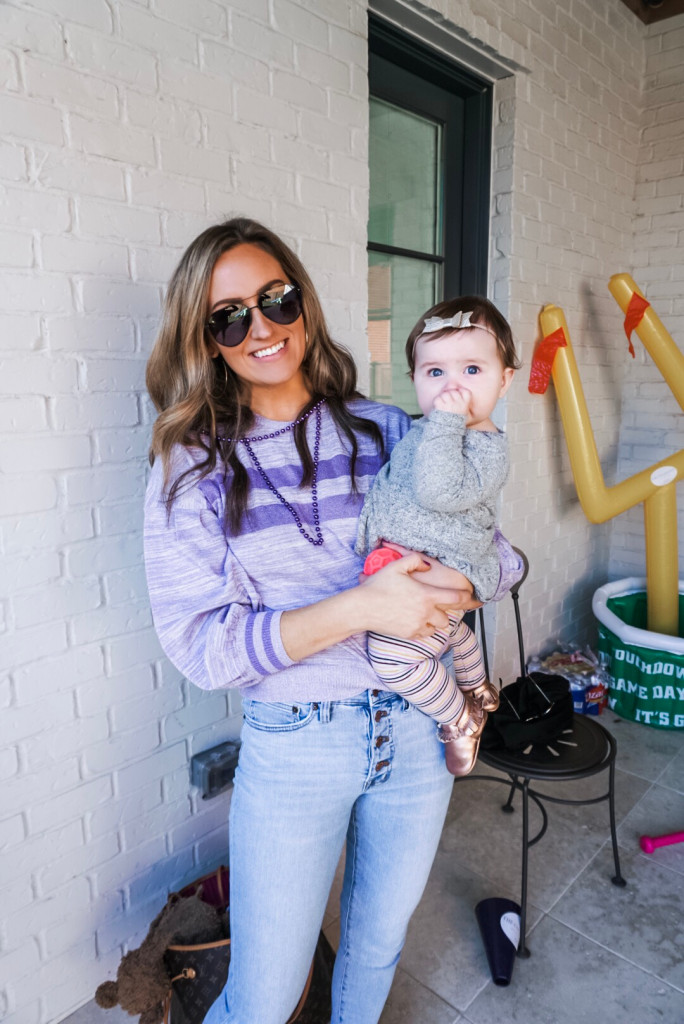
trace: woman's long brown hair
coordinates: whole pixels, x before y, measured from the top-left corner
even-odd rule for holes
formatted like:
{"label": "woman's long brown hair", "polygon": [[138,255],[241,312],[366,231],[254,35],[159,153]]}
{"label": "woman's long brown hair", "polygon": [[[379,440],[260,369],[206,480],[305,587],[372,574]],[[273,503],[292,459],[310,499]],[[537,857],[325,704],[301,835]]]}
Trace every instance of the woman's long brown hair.
{"label": "woman's long brown hair", "polygon": [[[353,414],[345,402],[358,396],[356,367],[350,354],[331,339],[316,291],[300,259],[275,233],[251,219],[238,217],[205,230],[189,245],[171,279],[165,301],[161,326],[147,366],[146,385],[159,415],[154,427],[149,461],[162,457],[166,480],[166,500],[168,510],[191,474],[195,483],[213,471],[218,462],[234,474],[227,492],[226,518],[232,533],[238,533],[247,507],[249,480],[246,470],[235,454],[237,441],[249,432],[254,416],[241,395],[240,381],[221,357],[211,358],[206,331],[208,295],[213,268],[220,255],[241,244],[254,245],[278,260],[286,276],[301,288],[304,321],[308,339],[302,368],[312,396],[303,413],[324,397],[334,420],[351,445],[351,487],[355,489],[355,469],[358,450],[355,430],[372,437],[382,450],[384,440],[376,423]],[[167,487],[172,448],[177,444],[204,450],[205,458]],[[312,483],[313,464],[304,422],[295,427],[294,436],[303,467],[301,487]],[[232,440],[221,442],[219,435]]]}

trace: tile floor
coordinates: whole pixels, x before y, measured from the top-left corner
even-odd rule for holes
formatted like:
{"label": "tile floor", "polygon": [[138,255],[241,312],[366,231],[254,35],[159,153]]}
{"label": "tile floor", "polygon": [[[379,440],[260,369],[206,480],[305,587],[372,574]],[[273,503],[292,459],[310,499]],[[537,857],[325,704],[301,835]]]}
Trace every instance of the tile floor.
{"label": "tile floor", "polygon": [[[474,912],[475,903],[490,896],[520,897],[520,814],[502,815],[500,807],[507,794],[503,786],[475,780],[457,782],[436,862],[423,899],[411,923],[407,941],[381,1024],[682,1024],[684,1020],[684,844],[660,848],[650,856],[639,851],[638,836],[684,830],[684,733],[656,730],[622,720],[610,712],[600,718],[617,740],[616,806],[621,864],[628,885],[621,890],[610,883],[613,867],[606,803],[579,807],[549,805],[549,831],[530,853],[530,886],[528,906],[528,944],[532,957],[516,961],[510,986],[503,988],[492,983]],[[125,1024],[131,1017],[89,1004],[70,1016],[64,1024]],[[339,871],[325,920],[326,933],[336,943]],[[604,793],[606,773],[573,785],[580,796]],[[533,807],[531,829],[537,812]]]}

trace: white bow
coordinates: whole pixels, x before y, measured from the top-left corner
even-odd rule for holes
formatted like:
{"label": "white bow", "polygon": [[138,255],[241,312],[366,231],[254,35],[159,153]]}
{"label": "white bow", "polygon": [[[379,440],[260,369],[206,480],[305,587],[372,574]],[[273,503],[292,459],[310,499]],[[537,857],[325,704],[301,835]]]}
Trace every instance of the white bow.
{"label": "white bow", "polygon": [[470,322],[470,318],[473,314],[473,311],[463,312],[460,311],[452,317],[444,319],[437,317],[430,317],[424,321],[424,329],[422,333],[431,333],[449,328],[457,329],[475,326]]}

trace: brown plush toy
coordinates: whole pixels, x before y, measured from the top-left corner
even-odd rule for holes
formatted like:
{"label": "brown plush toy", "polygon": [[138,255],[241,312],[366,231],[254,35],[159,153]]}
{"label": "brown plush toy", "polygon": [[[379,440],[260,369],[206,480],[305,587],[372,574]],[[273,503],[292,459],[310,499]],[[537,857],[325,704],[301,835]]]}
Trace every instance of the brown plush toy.
{"label": "brown plush toy", "polygon": [[140,1014],[139,1024],[159,1024],[163,1019],[165,999],[170,989],[171,981],[164,964],[164,953],[169,945],[211,942],[224,938],[224,915],[201,899],[201,889],[191,896],[183,897],[176,893],[170,895],[166,905],[152,922],[147,935],[138,949],[128,952],[122,959],[117,972],[117,980],[104,982],[96,989],[95,998],[98,1005],[104,1008],[112,1008],[118,1004],[131,1015]]}

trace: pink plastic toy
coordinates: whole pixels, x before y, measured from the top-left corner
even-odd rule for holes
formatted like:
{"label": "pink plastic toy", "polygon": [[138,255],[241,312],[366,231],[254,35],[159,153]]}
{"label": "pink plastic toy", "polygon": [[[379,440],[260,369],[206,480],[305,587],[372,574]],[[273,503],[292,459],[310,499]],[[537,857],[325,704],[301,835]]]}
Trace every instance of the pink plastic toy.
{"label": "pink plastic toy", "polygon": [[649,854],[659,847],[684,842],[684,833],[682,831],[664,835],[658,837],[640,836],[640,844],[641,848],[645,853]]}
{"label": "pink plastic toy", "polygon": [[401,558],[402,557],[396,550],[383,546],[373,550],[366,558],[363,571],[365,575],[369,576],[374,574],[390,562]]}

